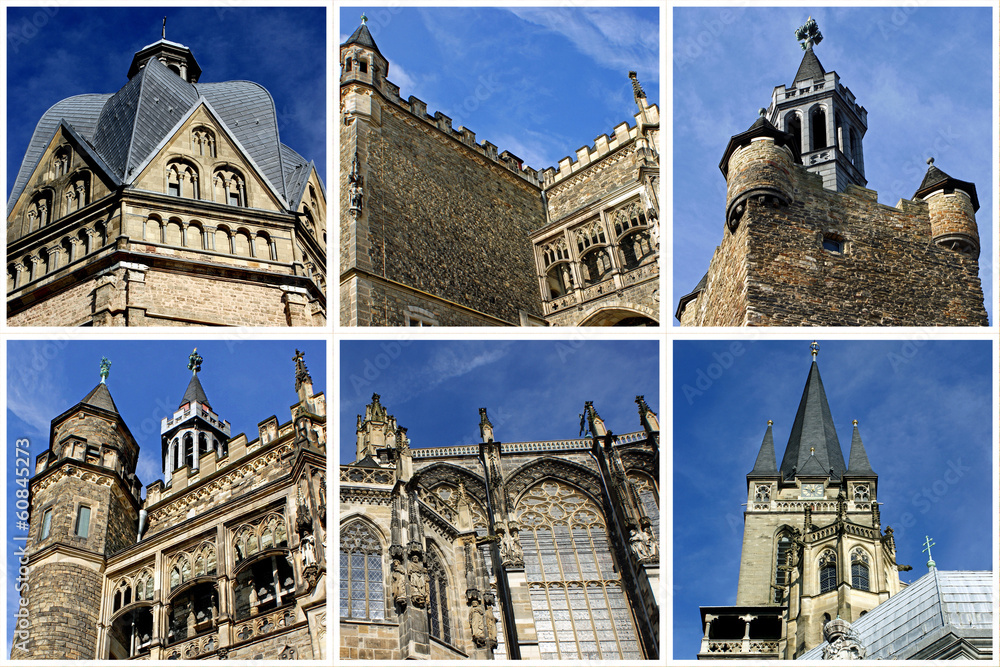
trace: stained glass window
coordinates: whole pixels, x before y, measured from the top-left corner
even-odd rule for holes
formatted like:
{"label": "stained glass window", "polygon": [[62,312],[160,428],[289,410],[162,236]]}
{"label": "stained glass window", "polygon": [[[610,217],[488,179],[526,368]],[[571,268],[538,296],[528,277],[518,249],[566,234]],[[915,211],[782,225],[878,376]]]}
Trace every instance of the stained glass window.
{"label": "stained glass window", "polygon": [[603,516],[598,506],[586,495],[568,484],[547,479],[528,490],[518,503],[518,519],[533,616],[542,659],[619,660],[641,660],[642,656],[629,605],[614,565]]}
{"label": "stained glass window", "polygon": [[837,585],[836,556],[833,551],[826,551],[821,555],[819,563],[820,567],[820,592],[823,593],[834,590]]}
{"label": "stained glass window", "polygon": [[360,521],[356,521],[341,529],[340,567],[340,614],[342,618],[377,620],[385,620],[385,593],[381,542],[369,526]]}
{"label": "stained glass window", "polygon": [[449,601],[447,580],[444,569],[434,552],[427,550],[425,558],[430,587],[430,596],[428,612],[430,619],[430,635],[449,644],[452,642],[449,614]]}
{"label": "stained glass window", "polygon": [[870,591],[868,556],[862,549],[858,548],[851,553],[851,565],[852,587],[859,590]]}

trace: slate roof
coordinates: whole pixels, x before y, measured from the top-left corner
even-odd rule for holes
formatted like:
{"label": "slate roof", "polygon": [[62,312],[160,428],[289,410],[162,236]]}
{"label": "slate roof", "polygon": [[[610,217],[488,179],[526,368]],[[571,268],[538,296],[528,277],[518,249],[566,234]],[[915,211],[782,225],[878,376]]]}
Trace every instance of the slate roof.
{"label": "slate roof", "polygon": [[826,72],[815,54],[810,47],[805,53],[793,80],[793,84],[801,80],[808,80],[821,79],[825,77]]}
{"label": "slate roof", "polygon": [[708,275],[707,271],[693,290],[679,299],[677,308],[675,312],[675,318],[680,320],[682,310],[687,303],[695,298],[706,288]]}
{"label": "slate roof", "polygon": [[[189,84],[154,57],[116,93],[73,96],[56,104],[43,114],[34,131],[8,201],[8,213],[26,187],[30,177],[59,124],[62,120],[88,143],[122,182],[129,183],[138,173],[133,171],[144,165],[178,122],[204,97],[229,131],[241,145],[286,202],[301,195],[300,171],[307,175],[310,162],[280,143],[275,106],[270,94],[259,84],[247,81]],[[291,182],[286,181],[286,174],[296,176]]]}
{"label": "slate roof", "polygon": [[198,403],[207,405],[212,408],[198,377],[197,373],[194,373],[185,392],[179,405],[179,407],[189,403]]}
{"label": "slate roof", "polygon": [[772,425],[769,423],[766,430],[754,467],[749,475],[778,475],[778,470],[776,464],[775,450],[772,431]]}
{"label": "slate roof", "polygon": [[374,51],[384,58],[380,52],[369,30],[363,22],[354,32],[342,46],[354,44],[370,49]]}
{"label": "slate roof", "polygon": [[848,474],[855,475],[876,475],[872,469],[859,433],[857,424],[855,424],[853,430],[852,441],[848,464]]}
{"label": "slate roof", "polygon": [[772,137],[776,146],[784,146],[792,151],[795,162],[801,164],[799,143],[792,134],[780,130],[770,123],[766,117],[761,115],[747,130],[730,138],[719,165],[720,170],[728,179],[728,165],[730,157],[737,149],[749,145],[753,139],[764,137]]}
{"label": "slate roof", "polygon": [[968,193],[972,202],[975,213],[980,207],[975,185],[952,177],[935,166],[931,163],[913,199],[919,199],[932,192],[942,189],[958,189]]}
{"label": "slate roof", "polygon": [[88,405],[117,414],[118,410],[105,383],[99,383],[96,387],[87,394],[79,403]]}
{"label": "slate roof", "polygon": [[818,367],[817,362],[813,360],[792,428],[788,443],[783,457],[780,470],[785,479],[790,479],[793,475],[812,474],[828,475],[837,480],[847,471]]}
{"label": "slate roof", "polygon": [[[959,637],[989,637],[993,627],[992,571],[946,571],[932,570],[918,580],[852,623],[852,629],[867,650],[866,660],[895,659],[906,659],[917,656],[920,651],[950,631]],[[824,643],[799,656],[798,660],[821,660]]]}

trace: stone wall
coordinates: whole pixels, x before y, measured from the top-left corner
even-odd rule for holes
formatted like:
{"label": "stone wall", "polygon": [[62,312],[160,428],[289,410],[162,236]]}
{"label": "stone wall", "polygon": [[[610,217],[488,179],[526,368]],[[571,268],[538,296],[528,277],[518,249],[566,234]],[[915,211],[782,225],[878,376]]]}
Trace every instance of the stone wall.
{"label": "stone wall", "polygon": [[[796,165],[792,172],[792,202],[788,206],[764,204],[751,200],[735,234],[724,230],[724,238],[713,258],[705,291],[685,308],[683,322],[698,325],[858,326],[875,325],[900,326],[985,326],[987,322],[977,260],[961,253],[936,246],[932,243],[928,205],[924,202],[903,200],[895,208],[879,204],[874,191],[850,185],[844,194],[825,190],[819,177]],[[832,252],[823,248],[824,237],[842,242],[844,252]]]}
{"label": "stone wall", "polygon": [[341,287],[341,324],[347,326],[406,326],[408,315],[414,315],[436,326],[497,326],[510,323],[489,317],[478,312],[404,286],[360,275],[350,277]]}
{"label": "stone wall", "polygon": [[[358,225],[357,253],[367,252],[368,258],[356,257],[358,267],[368,264],[374,274],[517,325],[520,309],[538,315],[542,314],[529,233],[545,223],[540,190],[520,176],[391,104],[382,104],[381,126],[366,132],[357,128],[360,159],[366,169],[364,225]],[[401,312],[390,313],[388,324],[401,324]],[[351,167],[346,155],[342,155],[342,172]]]}
{"label": "stone wall", "polygon": [[347,620],[341,620],[340,625],[341,640],[340,649],[340,659],[383,660],[401,660],[401,655],[398,623],[391,622],[379,623]]}
{"label": "stone wall", "polygon": [[73,562],[48,562],[31,568],[26,595],[30,622],[30,637],[24,645],[14,644],[10,659],[46,656],[52,659],[79,660],[83,659],[92,660],[96,658],[97,627],[102,578],[96,570]]}
{"label": "stone wall", "polygon": [[595,203],[618,190],[636,181],[638,166],[636,161],[635,144],[631,142],[620,149],[591,164],[578,173],[546,190],[548,215],[549,222],[556,222],[582,208]]}

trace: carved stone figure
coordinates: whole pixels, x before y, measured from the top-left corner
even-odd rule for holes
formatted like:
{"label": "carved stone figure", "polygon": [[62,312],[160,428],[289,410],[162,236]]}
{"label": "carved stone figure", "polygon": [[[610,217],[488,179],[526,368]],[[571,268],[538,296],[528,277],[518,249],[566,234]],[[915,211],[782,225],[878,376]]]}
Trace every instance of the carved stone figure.
{"label": "carved stone figure", "polygon": [[644,540],[646,543],[646,548],[650,558],[654,559],[658,558],[659,545],[655,535],[654,534],[651,527],[647,527],[643,533]]}
{"label": "carved stone figure", "polygon": [[488,639],[486,626],[485,611],[481,600],[475,598],[472,603],[469,614],[469,620],[473,641],[478,648],[484,648],[487,644]]}
{"label": "carved stone figure", "polygon": [[426,569],[419,559],[419,554],[413,553],[410,557],[410,562],[408,568],[408,578],[411,592],[410,597],[413,604],[418,607],[424,607],[429,596],[429,583],[427,579]]}
{"label": "carved stone figure", "polygon": [[393,558],[391,567],[391,588],[393,597],[396,603],[405,604],[407,599],[406,592],[406,574],[404,566],[401,560]]}
{"label": "carved stone figure", "polygon": [[824,627],[824,637],[828,643],[823,649],[823,660],[860,660],[866,657],[866,648],[858,641],[858,637],[848,622],[838,618],[828,622]]}
{"label": "carved stone figure", "polygon": [[487,604],[484,617],[485,618],[486,632],[489,648],[494,649],[498,647],[497,626],[498,621],[495,615],[493,607],[493,598],[491,594],[486,594],[486,601]]}
{"label": "carved stone figure", "polygon": [[316,564],[315,540],[312,534],[307,534],[302,539],[300,545],[300,554],[302,559],[302,563],[304,567]]}
{"label": "carved stone figure", "polygon": [[637,558],[641,561],[647,560],[650,556],[647,543],[643,535],[637,529],[631,529],[629,539],[630,547]]}

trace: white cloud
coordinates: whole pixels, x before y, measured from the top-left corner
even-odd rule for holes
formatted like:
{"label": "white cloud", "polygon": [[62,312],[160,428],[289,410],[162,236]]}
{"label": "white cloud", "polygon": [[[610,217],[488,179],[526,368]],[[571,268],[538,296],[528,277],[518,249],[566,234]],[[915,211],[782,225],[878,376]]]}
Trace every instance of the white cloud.
{"label": "white cloud", "polygon": [[7,407],[20,419],[33,427],[38,433],[47,435],[52,417],[59,412],[58,406],[66,403],[61,394],[59,378],[63,376],[58,341],[43,341],[16,345],[8,350],[8,390]]}
{"label": "white cloud", "polygon": [[413,95],[417,87],[415,80],[410,76],[398,62],[389,60],[389,73],[388,80],[400,87],[400,96],[405,99],[410,95]]}

